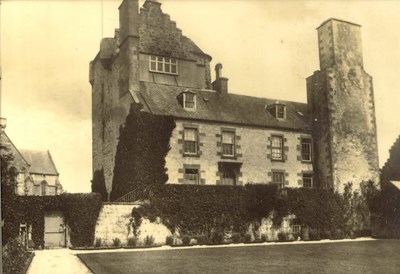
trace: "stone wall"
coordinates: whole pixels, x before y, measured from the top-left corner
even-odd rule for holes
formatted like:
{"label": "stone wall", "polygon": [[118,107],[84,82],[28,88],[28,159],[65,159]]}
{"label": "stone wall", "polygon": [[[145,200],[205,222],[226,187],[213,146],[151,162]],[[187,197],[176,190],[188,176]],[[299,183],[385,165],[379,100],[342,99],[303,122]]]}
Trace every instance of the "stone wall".
{"label": "stone wall", "polygon": [[[169,179],[168,183],[177,183],[182,182],[184,165],[199,165],[201,171],[200,176],[204,184],[218,184],[220,180],[220,176],[218,166],[218,162],[225,162],[242,163],[238,179],[238,183],[242,185],[249,183],[270,183],[272,179],[270,174],[274,170],[285,171],[285,179],[289,187],[297,187],[302,185],[302,172],[312,173],[312,164],[303,162],[299,159],[300,153],[300,143],[301,137],[305,137],[310,138],[310,135],[305,133],[270,129],[241,126],[225,126],[221,124],[208,123],[204,122],[194,122],[190,123],[186,121],[176,120],[176,127],[172,133],[171,142],[171,149],[166,158],[166,166],[168,171]],[[197,157],[190,157],[184,156],[182,152],[183,146],[182,140],[184,126],[194,126],[198,128],[199,138],[199,147],[200,155]],[[221,130],[228,127],[235,131],[236,139],[236,159],[223,158],[220,154]],[[284,139],[284,154],[286,159],[283,161],[273,161],[268,157],[271,153],[269,137],[273,134],[282,135]]]}
{"label": "stone wall", "polygon": [[[103,246],[113,246],[113,239],[118,238],[121,242],[122,245],[127,245],[128,238],[134,237],[132,228],[132,209],[140,206],[132,203],[122,204],[104,203],[99,215],[95,230],[95,240],[100,239]],[[142,245],[146,236],[152,236],[155,240],[154,244],[165,244],[166,237],[172,235],[171,233],[159,220],[152,223],[147,219],[143,219],[138,230],[138,245]]]}

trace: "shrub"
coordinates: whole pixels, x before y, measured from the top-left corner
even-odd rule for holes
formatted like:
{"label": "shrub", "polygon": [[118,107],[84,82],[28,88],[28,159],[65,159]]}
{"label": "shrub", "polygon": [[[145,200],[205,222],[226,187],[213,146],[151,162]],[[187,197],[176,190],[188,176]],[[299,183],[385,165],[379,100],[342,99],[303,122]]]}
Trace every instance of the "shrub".
{"label": "shrub", "polygon": [[296,232],[298,233],[293,233],[293,235],[292,235],[294,239],[294,240],[298,240],[300,238],[301,240],[301,233]]}
{"label": "shrub", "polygon": [[310,229],[309,232],[309,236],[310,240],[320,240],[321,238],[320,239],[320,234],[318,230],[316,229]]}
{"label": "shrub", "polygon": [[113,246],[115,247],[119,247],[121,244],[121,240],[117,237],[113,239]]}
{"label": "shrub", "polygon": [[207,243],[207,240],[205,236],[201,235],[196,237],[197,243],[197,244],[202,245]]}
{"label": "shrub", "polygon": [[339,239],[343,239],[344,237],[343,233],[340,229],[336,229],[335,231],[334,229],[331,235],[330,239],[334,239],[338,240]]}
{"label": "shrub", "polygon": [[369,237],[373,234],[372,233],[370,229],[365,229],[361,230],[358,230],[354,231],[354,236],[355,238],[362,237]]}
{"label": "shrub", "polygon": [[8,242],[2,253],[3,269],[3,274],[15,274],[22,273],[29,259],[30,253],[26,251],[21,243],[16,239],[12,239],[8,241]]}
{"label": "shrub", "polygon": [[261,242],[267,242],[268,238],[267,235],[263,234],[261,236]]}
{"label": "shrub", "polygon": [[191,240],[192,239],[188,236],[184,236],[182,239],[183,246],[184,245],[189,245]]}
{"label": "shrub", "polygon": [[166,239],[166,245],[173,245],[174,243],[174,237],[172,236],[167,236]]}
{"label": "shrub", "polygon": [[244,238],[244,242],[247,243],[251,242],[252,240],[251,234],[247,233],[248,234],[245,234]]}
{"label": "shrub", "polygon": [[132,247],[138,246],[137,245],[137,238],[135,237],[129,237],[127,241],[127,246]]}
{"label": "shrub", "polygon": [[288,238],[286,233],[280,232],[278,234],[278,240],[281,241],[286,241]]}
{"label": "shrub", "polygon": [[95,247],[100,247],[102,243],[102,239],[100,238],[96,238],[95,241]]}
{"label": "shrub", "polygon": [[153,246],[155,241],[155,240],[153,236],[149,236],[147,235],[144,240],[144,245],[147,246]]}
{"label": "shrub", "polygon": [[238,233],[234,233],[231,238],[234,244],[235,243],[240,243],[242,240],[242,238],[240,234]]}
{"label": "shrub", "polygon": [[214,232],[211,237],[210,242],[213,244],[222,244],[224,240],[224,234],[221,232]]}

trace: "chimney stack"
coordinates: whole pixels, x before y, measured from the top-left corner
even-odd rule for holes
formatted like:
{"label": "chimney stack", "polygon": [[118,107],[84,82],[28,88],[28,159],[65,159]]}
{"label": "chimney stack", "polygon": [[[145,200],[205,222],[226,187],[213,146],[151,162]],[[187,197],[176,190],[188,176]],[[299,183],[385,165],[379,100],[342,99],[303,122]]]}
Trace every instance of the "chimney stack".
{"label": "chimney stack", "polygon": [[127,37],[139,37],[139,11],[138,13],[139,7],[138,0],[123,0],[119,8],[119,16],[120,28],[119,32],[120,36],[120,46],[124,43]]}
{"label": "chimney stack", "polygon": [[217,63],[215,67],[216,75],[216,79],[212,84],[214,90],[218,93],[222,95],[228,93],[228,78],[224,77],[222,77],[222,65],[221,63]]}

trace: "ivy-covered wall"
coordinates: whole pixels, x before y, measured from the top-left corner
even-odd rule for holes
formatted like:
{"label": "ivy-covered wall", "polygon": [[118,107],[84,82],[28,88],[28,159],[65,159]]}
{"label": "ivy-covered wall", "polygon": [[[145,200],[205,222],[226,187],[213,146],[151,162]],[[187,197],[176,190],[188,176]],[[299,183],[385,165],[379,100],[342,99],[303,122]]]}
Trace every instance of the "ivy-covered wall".
{"label": "ivy-covered wall", "polygon": [[141,216],[155,220],[156,217],[161,217],[162,222],[174,233],[177,228],[181,235],[204,236],[208,242],[218,235],[237,233],[243,237],[249,232],[249,228],[256,230],[264,223],[266,219],[271,218],[275,227],[280,226],[284,217],[295,214],[298,224],[310,230],[312,238],[335,238],[352,237],[358,234],[370,234],[371,227],[370,220],[370,213],[365,193],[354,193],[349,185],[348,192],[340,194],[324,189],[278,189],[276,185],[248,185],[243,187],[239,186],[175,185],[165,185],[159,188],[150,199],[150,202],[139,209]]}
{"label": "ivy-covered wall", "polygon": [[170,148],[169,142],[172,132],[175,127],[175,123],[172,117],[155,115],[147,112],[141,111],[143,105],[137,104],[132,104],[129,114],[124,125],[121,129],[117,149],[115,160],[114,175],[110,197],[110,201],[113,201],[133,190],[139,193],[149,193],[153,187],[163,185],[168,179],[165,166],[165,158]]}

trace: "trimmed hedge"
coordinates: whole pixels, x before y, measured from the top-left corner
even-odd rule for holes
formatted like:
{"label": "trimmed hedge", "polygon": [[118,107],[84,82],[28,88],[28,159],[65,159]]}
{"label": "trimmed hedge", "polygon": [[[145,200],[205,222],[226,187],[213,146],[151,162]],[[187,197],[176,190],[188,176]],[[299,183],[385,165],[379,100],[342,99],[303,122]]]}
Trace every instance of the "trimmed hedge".
{"label": "trimmed hedge", "polygon": [[101,197],[99,194],[89,193],[87,194],[63,194],[59,196],[14,196],[11,205],[6,212],[4,212],[3,240],[5,244],[10,239],[18,237],[20,223],[27,223],[32,225],[32,239],[36,247],[44,246],[44,218],[46,212],[55,211],[63,211],[65,218],[65,223],[70,227],[71,244],[74,246],[92,246],[94,239],[94,231],[97,219],[102,205]]}
{"label": "trimmed hedge", "polygon": [[345,237],[353,237],[355,231],[365,231],[370,229],[369,216],[369,210],[366,205],[368,185],[360,194],[356,193],[342,195],[328,190],[303,188],[279,190],[276,185],[245,185],[247,186],[175,185],[170,184],[161,186],[156,190],[149,203],[136,210],[143,216],[153,220],[160,216],[164,224],[174,233],[175,229],[179,228],[181,235],[195,237],[204,236],[206,243],[221,242],[226,232],[231,232],[245,239],[249,224],[253,224],[254,231],[256,231],[263,218],[268,218],[272,212],[272,219],[275,226],[279,226],[286,215],[294,214],[302,226],[309,228],[311,238],[324,238],[339,239]]}

